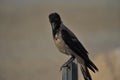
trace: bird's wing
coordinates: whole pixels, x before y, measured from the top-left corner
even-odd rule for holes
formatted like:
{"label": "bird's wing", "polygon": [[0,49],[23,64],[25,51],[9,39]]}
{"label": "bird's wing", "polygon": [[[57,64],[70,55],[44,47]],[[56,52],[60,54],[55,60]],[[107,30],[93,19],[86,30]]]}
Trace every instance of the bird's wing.
{"label": "bird's wing", "polygon": [[64,41],[69,47],[71,49],[79,56],[83,58],[84,60],[89,61],[89,59],[87,53],[88,53],[81,43],[80,42],[76,37],[70,30],[66,29],[62,29],[61,31],[62,35],[62,37]]}

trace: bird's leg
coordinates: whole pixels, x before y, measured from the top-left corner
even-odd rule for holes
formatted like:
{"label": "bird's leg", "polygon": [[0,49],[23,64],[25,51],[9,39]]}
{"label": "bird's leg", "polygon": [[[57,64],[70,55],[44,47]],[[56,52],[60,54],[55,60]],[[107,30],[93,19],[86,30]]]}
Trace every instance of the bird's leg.
{"label": "bird's leg", "polygon": [[68,66],[75,58],[73,55],[71,58],[60,67],[60,71],[61,71],[63,67],[68,67]]}

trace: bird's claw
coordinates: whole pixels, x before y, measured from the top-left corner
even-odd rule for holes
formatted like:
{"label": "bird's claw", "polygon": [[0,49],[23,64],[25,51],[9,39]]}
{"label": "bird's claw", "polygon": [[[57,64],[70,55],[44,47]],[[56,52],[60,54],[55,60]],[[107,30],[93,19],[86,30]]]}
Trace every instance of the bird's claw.
{"label": "bird's claw", "polygon": [[60,71],[61,71],[63,67],[68,67],[66,68],[70,69],[69,65],[75,58],[73,55],[69,60],[60,67]]}
{"label": "bird's claw", "polygon": [[63,69],[61,68],[67,67],[69,70],[69,67],[70,69],[69,64],[64,64],[60,67],[60,71]]}

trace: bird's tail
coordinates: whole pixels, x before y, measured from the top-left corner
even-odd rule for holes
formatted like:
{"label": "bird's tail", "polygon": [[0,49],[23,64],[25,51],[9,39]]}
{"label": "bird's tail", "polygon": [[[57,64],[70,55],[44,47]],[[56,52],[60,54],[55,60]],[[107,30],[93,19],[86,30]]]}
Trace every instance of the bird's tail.
{"label": "bird's tail", "polygon": [[86,65],[81,64],[80,67],[81,70],[84,78],[86,80],[92,80],[91,76]]}
{"label": "bird's tail", "polygon": [[95,71],[98,71],[98,69],[95,65],[90,59],[86,64],[87,67],[95,73]]}

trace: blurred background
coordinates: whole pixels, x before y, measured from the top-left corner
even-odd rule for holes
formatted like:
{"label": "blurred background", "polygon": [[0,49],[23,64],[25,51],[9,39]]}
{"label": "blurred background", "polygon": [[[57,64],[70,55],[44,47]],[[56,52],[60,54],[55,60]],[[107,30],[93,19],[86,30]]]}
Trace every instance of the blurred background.
{"label": "blurred background", "polygon": [[[94,73],[90,71],[94,80],[120,80],[120,24],[120,0],[0,0],[0,80],[56,80],[61,80],[62,73],[59,70],[60,67],[69,57],[65,55],[60,53],[55,46],[53,41],[52,38],[51,26],[48,19],[48,15],[53,12],[56,12],[60,14],[65,25],[73,31],[88,51],[90,53],[89,55],[93,62],[98,66],[99,70],[99,72],[95,74]],[[83,78],[80,71],[79,72],[79,80],[83,80]]]}

